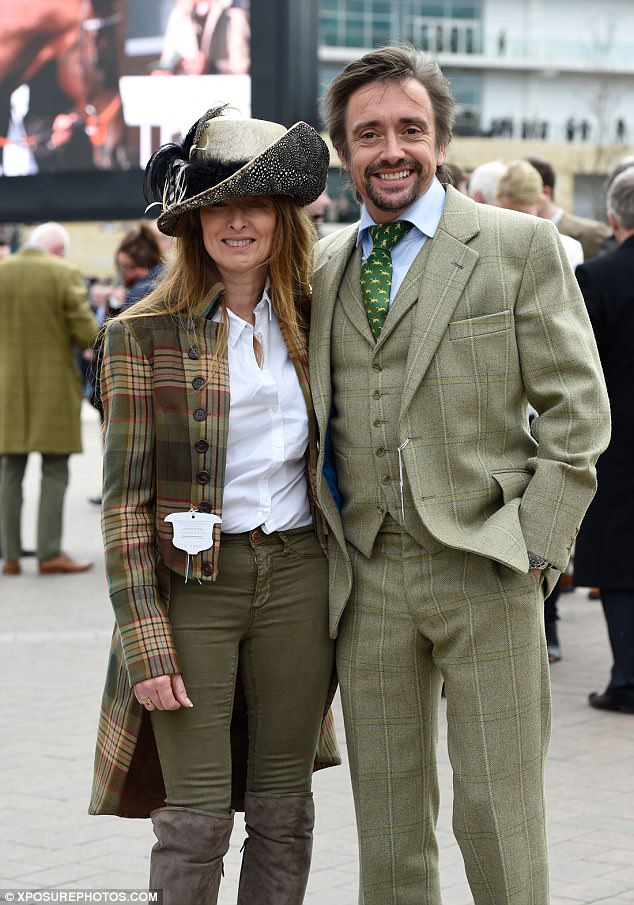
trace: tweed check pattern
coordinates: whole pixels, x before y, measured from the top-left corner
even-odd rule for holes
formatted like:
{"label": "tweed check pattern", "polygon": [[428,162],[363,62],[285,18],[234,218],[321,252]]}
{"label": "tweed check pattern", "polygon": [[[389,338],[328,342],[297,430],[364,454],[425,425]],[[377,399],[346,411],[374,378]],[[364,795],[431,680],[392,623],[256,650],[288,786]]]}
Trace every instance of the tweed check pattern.
{"label": "tweed check pattern", "polygon": [[371,560],[348,546],[354,574],[353,593],[341,621],[337,647],[337,661],[358,827],[360,868],[364,905],[441,905],[437,845],[434,835],[439,796],[436,762],[436,730],[440,684],[444,678],[447,698],[448,745],[454,776],[454,833],[461,849],[475,905],[541,905],[549,902],[543,794],[543,769],[550,731],[549,673],[543,635],[543,593],[532,574],[518,574],[485,558],[446,548],[431,556],[392,522],[378,535]]}
{"label": "tweed check pattern", "polygon": [[[310,361],[314,405],[322,438],[329,424],[337,476],[344,475],[344,511],[339,510],[324,478],[318,484],[318,497],[329,523],[331,634],[340,629],[337,656],[360,841],[361,898],[366,905],[440,905],[434,825],[438,802],[434,751],[440,670],[447,684],[450,757],[455,779],[454,830],[462,850],[475,905],[535,905],[548,902],[543,822],[542,771],[549,726],[548,676],[543,635],[543,594],[528,569],[528,548],[556,565],[543,576],[544,589],[566,565],[575,535],[596,487],[595,461],[609,440],[609,406],[592,332],[579,290],[552,223],[475,203],[448,186],[443,214],[433,239],[425,243],[406,276],[377,345],[373,345],[359,290],[358,225],[321,241],[313,285]],[[440,547],[431,549],[403,531],[380,531],[368,556],[346,540],[346,500],[368,501],[359,517],[370,513],[368,457],[380,482],[394,480],[388,454],[396,438],[407,513],[408,491],[420,523]],[[397,381],[392,346],[397,331],[406,335],[408,348],[403,377]],[[531,433],[526,417],[527,401],[539,412]],[[418,286],[415,300],[407,291],[410,280]]]}
{"label": "tweed check pattern", "polygon": [[393,223],[373,225],[369,230],[373,240],[373,249],[361,268],[360,283],[369,324],[376,341],[379,337],[388,311],[393,268],[391,254],[392,249],[396,244],[411,229],[412,224],[405,221],[398,221]]}

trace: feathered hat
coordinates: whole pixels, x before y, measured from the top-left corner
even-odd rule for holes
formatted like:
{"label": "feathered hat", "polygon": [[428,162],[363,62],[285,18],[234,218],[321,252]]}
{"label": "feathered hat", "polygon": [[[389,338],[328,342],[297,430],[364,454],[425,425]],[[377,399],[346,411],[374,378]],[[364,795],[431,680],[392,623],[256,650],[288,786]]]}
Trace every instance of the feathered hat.
{"label": "feathered hat", "polygon": [[230,118],[227,105],[208,110],[190,129],[181,144],[171,143],[162,146],[150,159],[145,170],[144,189],[146,200],[161,204],[163,209],[157,221],[158,228],[166,235],[177,235],[179,218],[185,213],[207,205],[219,204],[240,196],[290,196],[300,207],[311,203],[324,191],[329,161],[329,152],[327,146],[316,130],[304,122],[298,122],[289,129],[279,124],[261,120]]}

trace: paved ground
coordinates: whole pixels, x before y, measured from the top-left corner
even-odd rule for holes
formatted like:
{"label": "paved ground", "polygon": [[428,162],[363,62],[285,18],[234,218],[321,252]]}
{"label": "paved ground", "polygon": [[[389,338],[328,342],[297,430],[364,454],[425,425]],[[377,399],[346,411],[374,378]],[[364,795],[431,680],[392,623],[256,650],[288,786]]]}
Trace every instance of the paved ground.
{"label": "paved ground", "polygon": [[[0,577],[0,718],[2,744],[0,784],[0,888],[141,889],[147,884],[148,857],[153,838],[149,822],[86,815],[97,712],[112,622],[103,574],[97,509],[86,500],[99,489],[100,449],[96,416],[88,407],[84,414],[85,454],[72,458],[72,477],[67,499],[65,545],[71,555],[95,559],[95,570],[80,576],[36,576],[33,560],[23,560],[24,574],[18,578]],[[579,591],[562,597],[561,639],[565,658],[553,667],[554,729],[548,768],[549,835],[552,867],[552,905],[596,904],[634,905],[634,718],[595,712],[586,705],[587,692],[604,687],[610,655],[600,607]],[[306,905],[357,905],[356,841],[348,776],[346,766],[318,773],[314,785],[318,812],[314,859]],[[439,826],[444,905],[468,905],[472,902],[450,826],[451,780],[445,749],[445,730],[441,724],[440,743],[442,802]],[[24,543],[32,546],[39,463],[32,456],[25,483]],[[236,827],[221,895],[222,905],[234,903],[242,830]]]}

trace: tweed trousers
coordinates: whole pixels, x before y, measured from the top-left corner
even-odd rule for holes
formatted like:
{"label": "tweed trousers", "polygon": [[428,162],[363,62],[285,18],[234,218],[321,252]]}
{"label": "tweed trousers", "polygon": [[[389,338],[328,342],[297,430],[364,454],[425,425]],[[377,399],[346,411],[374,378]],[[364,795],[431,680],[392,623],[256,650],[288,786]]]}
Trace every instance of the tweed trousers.
{"label": "tweed trousers", "polygon": [[520,574],[483,557],[447,548],[430,555],[388,516],[368,560],[350,545],[354,577],[353,594],[344,611],[336,652],[358,825],[362,905],[441,905],[435,830],[439,800],[436,760],[438,706],[442,679],[446,688],[449,754],[454,776],[453,829],[463,856],[474,905],[547,905],[549,898],[543,786],[544,763],[550,732],[550,686],[543,625],[543,594],[532,573]]}
{"label": "tweed trousers", "polygon": [[[37,530],[37,554],[39,561],[51,559],[59,555],[61,551],[63,518],[63,504],[69,476],[68,454],[42,454],[42,468]],[[3,542],[5,560],[18,560],[21,555],[21,516],[23,500],[22,485],[28,457],[26,454],[7,454],[2,457],[2,477],[0,481],[0,534]]]}

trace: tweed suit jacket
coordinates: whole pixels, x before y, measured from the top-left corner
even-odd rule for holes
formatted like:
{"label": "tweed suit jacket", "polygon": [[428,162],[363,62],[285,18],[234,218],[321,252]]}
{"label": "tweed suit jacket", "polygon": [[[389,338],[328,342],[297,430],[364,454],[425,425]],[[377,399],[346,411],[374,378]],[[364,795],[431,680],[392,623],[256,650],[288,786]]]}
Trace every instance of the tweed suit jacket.
{"label": "tweed suit jacket", "polygon": [[34,247],[25,247],[0,263],[0,454],[37,452],[53,454],[69,454],[82,451],[80,409],[82,397],[81,379],[73,356],[73,347],[88,348],[97,335],[98,325],[88,303],[86,288],[79,269],[70,262]]}
{"label": "tweed suit jacket", "polygon": [[[111,321],[106,330],[101,374],[106,436],[102,522],[110,596],[116,619],[98,732],[91,813],[114,813],[123,816],[145,816],[164,802],[164,789],[149,718],[132,693],[132,685],[147,678],[180,672],[168,614],[170,581],[174,574],[186,576],[186,554],[173,546],[171,527],[163,521],[167,513],[195,508],[222,516],[229,408],[229,375],[227,358],[211,359],[219,325],[208,317],[222,287],[218,286],[192,319],[154,316]],[[309,450],[307,466],[310,499],[317,535],[323,540],[324,524],[313,503],[316,454],[315,430],[308,378],[306,340],[300,332],[294,334],[279,322],[309,410]],[[331,711],[326,710],[316,760],[316,768],[340,763]],[[217,529],[213,549],[193,558],[189,579],[211,582],[217,571],[221,532]],[[233,806],[240,806],[246,733],[239,700],[240,718],[234,721],[234,772],[238,777]]]}
{"label": "tweed suit jacket", "polygon": [[[491,558],[518,572],[528,572],[528,550],[542,556],[553,565],[549,585],[566,565],[578,527],[596,489],[595,461],[609,440],[609,406],[593,334],[579,290],[553,225],[538,218],[477,204],[448,186],[445,207],[435,236],[426,242],[413,265],[421,274],[399,411],[398,432],[404,470],[416,509],[426,529],[442,544]],[[323,474],[325,437],[333,403],[330,340],[334,305],[343,305],[353,333],[369,344],[375,364],[380,365],[381,350],[405,311],[395,300],[375,347],[360,296],[342,281],[349,260],[356,250],[357,224],[321,241],[314,276],[310,352],[311,383],[321,443],[316,494],[330,526],[329,549],[331,604],[330,626],[333,637],[351,589],[351,573],[341,518]],[[368,405],[355,390],[354,374],[338,374],[344,405]],[[528,403],[539,413],[531,432],[528,420]],[[381,392],[381,371],[376,371],[376,392]]]}

